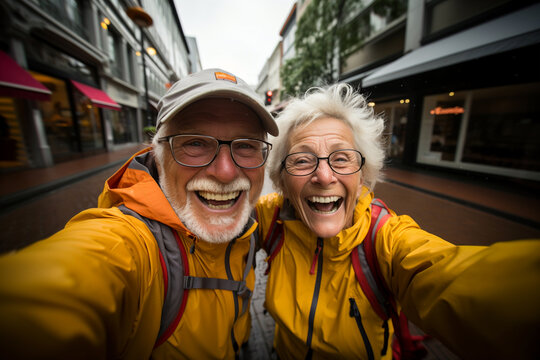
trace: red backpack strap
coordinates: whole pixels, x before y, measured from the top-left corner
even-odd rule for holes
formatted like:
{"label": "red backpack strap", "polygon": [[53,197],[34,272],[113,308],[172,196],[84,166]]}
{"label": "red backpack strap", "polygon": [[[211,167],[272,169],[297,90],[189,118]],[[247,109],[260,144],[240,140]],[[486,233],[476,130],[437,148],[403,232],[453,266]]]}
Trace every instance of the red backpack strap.
{"label": "red backpack strap", "polygon": [[[363,292],[364,292],[374,310],[384,322],[383,325],[387,329],[386,321],[391,318],[394,328],[394,332],[398,341],[394,342],[393,346],[393,355],[394,359],[420,359],[425,356],[427,352],[421,341],[425,339],[425,336],[414,336],[410,334],[407,318],[403,312],[398,314],[395,300],[384,280],[378,264],[375,243],[377,234],[380,229],[392,215],[386,205],[379,199],[373,199],[371,206],[371,220],[370,227],[362,244],[356,247],[351,254],[352,265]],[[381,356],[386,353],[386,347],[384,345]]]}
{"label": "red backpack strap", "polygon": [[280,250],[283,244],[284,238],[283,222],[280,218],[279,220],[280,208],[276,206],[272,219],[268,233],[264,240],[263,245],[264,249],[268,255],[267,260],[267,268],[265,272],[265,276],[269,273],[272,261]]}
{"label": "red backpack strap", "polygon": [[390,214],[388,210],[384,205],[382,206],[380,200],[374,199],[371,205],[371,220],[369,229],[363,242],[352,251],[351,258],[356,277],[364,293],[368,299],[372,307],[381,319],[386,320],[391,316],[388,310],[388,292],[385,285],[383,288],[380,283],[380,274],[378,270],[378,264],[376,267],[376,255],[374,247],[376,235],[378,231],[389,218]]}

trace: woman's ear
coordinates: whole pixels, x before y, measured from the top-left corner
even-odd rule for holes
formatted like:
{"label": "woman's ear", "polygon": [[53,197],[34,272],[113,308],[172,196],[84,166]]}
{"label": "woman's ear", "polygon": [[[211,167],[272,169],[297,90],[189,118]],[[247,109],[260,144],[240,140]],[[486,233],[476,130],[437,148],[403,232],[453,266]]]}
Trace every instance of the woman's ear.
{"label": "woman's ear", "polygon": [[362,171],[360,176],[359,179],[358,187],[357,188],[356,199],[359,199],[363,191],[364,177],[363,171]]}
{"label": "woman's ear", "polygon": [[279,183],[279,190],[281,191],[284,198],[289,198],[289,194],[287,186],[284,179],[284,175],[283,174],[280,176]]}

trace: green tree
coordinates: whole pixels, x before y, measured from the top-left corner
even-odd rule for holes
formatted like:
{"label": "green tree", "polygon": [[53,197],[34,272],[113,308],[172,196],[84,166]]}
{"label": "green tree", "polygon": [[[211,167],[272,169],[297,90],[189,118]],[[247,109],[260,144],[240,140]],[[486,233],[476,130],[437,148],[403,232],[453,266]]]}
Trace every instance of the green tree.
{"label": "green tree", "polygon": [[[359,0],[312,0],[299,20],[295,36],[295,56],[284,63],[280,73],[283,86],[282,98],[290,95],[295,96],[304,92],[312,86],[322,86],[333,83],[337,79],[339,72],[347,57],[359,49],[363,44],[363,40],[369,36],[371,30],[370,25],[370,11],[362,11],[365,6],[365,1]],[[377,0],[372,6],[373,12],[390,20],[395,19],[406,11],[406,0]]]}
{"label": "green tree", "polygon": [[321,85],[332,82],[335,69],[334,58],[337,41],[335,34],[337,28],[335,24],[339,22],[346,0],[312,0],[303,15],[299,20],[295,36],[295,56],[284,63],[281,73],[281,77],[284,88],[286,94],[294,95],[305,92],[311,86]]}

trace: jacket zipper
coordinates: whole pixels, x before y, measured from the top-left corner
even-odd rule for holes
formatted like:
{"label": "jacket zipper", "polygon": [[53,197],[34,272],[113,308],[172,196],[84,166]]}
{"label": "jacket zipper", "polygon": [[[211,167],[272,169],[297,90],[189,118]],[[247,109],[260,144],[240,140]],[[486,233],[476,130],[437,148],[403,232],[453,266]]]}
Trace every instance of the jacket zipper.
{"label": "jacket zipper", "polygon": [[354,298],[349,298],[350,304],[350,317],[354,317],[355,319],[363,340],[367,353],[369,360],[374,360],[374,356],[371,344],[370,343],[368,337],[361,320],[361,315],[357,306],[356,302]]}
{"label": "jacket zipper", "polygon": [[317,261],[319,257],[319,255],[322,249],[323,243],[321,238],[318,238],[317,243],[317,247],[316,247],[314,256],[310,270],[310,274],[312,275],[315,274],[315,266],[317,265]]}
{"label": "jacket zipper", "polygon": [[309,349],[305,359],[311,359],[312,355],[312,351],[311,346],[313,333],[314,321],[315,314],[317,306],[321,283],[322,275],[323,257],[319,255],[321,255],[323,247],[323,239],[319,237],[317,240],[317,246],[314,257],[312,265],[310,270],[310,274],[314,274],[315,270],[315,265],[317,265],[317,272],[315,286],[309,315],[308,326],[308,332],[307,337],[306,344]]}

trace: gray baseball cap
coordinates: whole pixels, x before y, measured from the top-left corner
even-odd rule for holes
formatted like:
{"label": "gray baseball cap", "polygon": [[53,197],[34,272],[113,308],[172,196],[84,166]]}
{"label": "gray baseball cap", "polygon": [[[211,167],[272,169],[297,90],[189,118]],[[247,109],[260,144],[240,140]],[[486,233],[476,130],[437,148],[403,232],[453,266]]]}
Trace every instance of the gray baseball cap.
{"label": "gray baseball cap", "polygon": [[231,98],[240,102],[252,109],[259,117],[263,126],[268,133],[276,137],[279,132],[277,125],[273,117],[266,109],[259,98],[257,94],[245,81],[226,71],[219,69],[207,69],[202,71],[192,74],[174,83],[171,87],[158,103],[157,129],[159,129],[160,125],[171,119],[182,110],[191,104],[201,99],[214,98]]}

